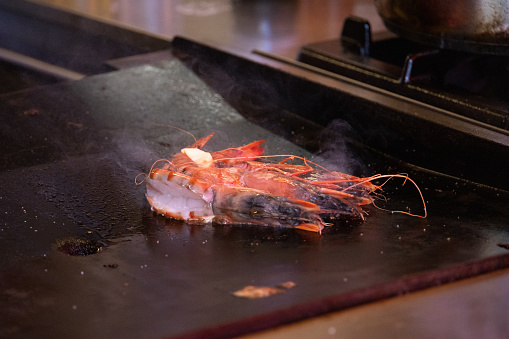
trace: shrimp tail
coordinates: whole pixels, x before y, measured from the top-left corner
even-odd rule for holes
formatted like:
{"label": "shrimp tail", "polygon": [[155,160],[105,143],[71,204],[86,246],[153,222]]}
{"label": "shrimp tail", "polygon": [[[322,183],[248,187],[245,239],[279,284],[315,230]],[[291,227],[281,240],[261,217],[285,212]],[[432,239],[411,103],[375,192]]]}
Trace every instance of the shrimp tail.
{"label": "shrimp tail", "polygon": [[264,148],[260,145],[266,141],[264,140],[258,140],[246,145],[237,148],[238,151],[247,155],[256,156],[262,155],[264,151]]}
{"label": "shrimp tail", "polygon": [[265,142],[264,140],[259,140],[240,147],[234,148],[229,148],[224,150],[211,153],[212,157],[218,166],[231,166],[235,164],[240,161],[243,162],[252,160],[256,159],[263,154],[264,148],[259,145]]}
{"label": "shrimp tail", "polygon": [[215,133],[212,133],[207,136],[203,138],[196,140],[198,141],[194,141],[196,142],[187,148],[196,148],[200,149],[204,147],[207,142],[211,139],[214,134]]}
{"label": "shrimp tail", "polygon": [[321,234],[321,232],[324,227],[324,225],[327,226],[327,224],[323,223],[318,224],[316,223],[303,223],[295,226],[295,228],[307,231],[316,232]]}

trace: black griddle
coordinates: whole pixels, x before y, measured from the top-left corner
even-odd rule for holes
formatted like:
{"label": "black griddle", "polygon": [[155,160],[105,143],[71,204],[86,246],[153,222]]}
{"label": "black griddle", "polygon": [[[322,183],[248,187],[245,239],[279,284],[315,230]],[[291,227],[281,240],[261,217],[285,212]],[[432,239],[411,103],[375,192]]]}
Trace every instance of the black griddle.
{"label": "black griddle", "polygon": [[[294,85],[309,81],[302,77],[285,83],[288,93],[272,92],[273,96],[253,96],[248,93],[267,93],[267,87],[250,81],[216,90],[216,83],[235,84],[235,78],[222,68],[177,51],[178,58],[63,83],[0,96],[0,145],[2,149],[0,168],[0,245],[0,336],[5,337],[47,336],[52,337],[228,337],[247,333],[469,277],[508,266],[508,191],[411,165],[363,143],[356,136],[363,125],[328,124],[313,120],[313,108],[288,105]],[[291,229],[232,225],[195,225],[154,215],[144,197],[145,187],[134,184],[137,173],[148,172],[154,160],[167,157],[192,143],[189,136],[171,127],[180,127],[199,137],[216,132],[207,149],[216,150],[266,138],[267,154],[290,153],[305,156],[357,175],[406,172],[421,186],[430,214],[426,220],[367,207],[367,220],[338,220],[321,235]],[[385,206],[417,212],[422,208],[417,192],[409,186],[396,181],[385,186],[384,193],[388,200]],[[235,298],[231,293],[248,285],[272,286],[291,280],[298,285],[282,294],[257,300]],[[71,251],[73,243],[80,249]]]}

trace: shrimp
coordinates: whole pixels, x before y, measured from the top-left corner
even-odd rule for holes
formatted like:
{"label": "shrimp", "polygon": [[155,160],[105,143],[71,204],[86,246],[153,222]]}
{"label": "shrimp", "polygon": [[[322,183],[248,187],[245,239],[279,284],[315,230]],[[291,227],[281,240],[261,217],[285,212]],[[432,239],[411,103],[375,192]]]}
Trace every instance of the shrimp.
{"label": "shrimp", "polygon": [[147,179],[147,189],[146,198],[154,211],[167,217],[183,220],[193,221],[197,223],[246,224],[293,227],[320,233],[325,224],[319,216],[320,208],[315,204],[305,201],[279,196],[252,188],[223,185],[213,185],[198,179],[179,173],[162,169],[153,169]]}
{"label": "shrimp", "polygon": [[[361,206],[373,204],[375,208],[373,193],[381,189],[383,185],[377,186],[371,181],[381,178],[403,177],[411,181],[418,188],[413,181],[402,175],[379,175],[363,178],[329,170],[306,159],[290,155],[265,156],[262,144],[265,140],[259,140],[237,148],[230,148],[210,153],[201,150],[214,134],[210,134],[174,155],[162,168],[155,168],[155,163],[146,179],[147,190],[146,197],[153,211],[168,217],[203,224],[207,223],[260,225],[295,228],[320,233],[328,224],[322,218],[342,216],[355,217],[363,219],[365,213]],[[260,160],[275,157],[286,157],[276,164]],[[301,159],[304,164],[288,163],[295,159]]]}

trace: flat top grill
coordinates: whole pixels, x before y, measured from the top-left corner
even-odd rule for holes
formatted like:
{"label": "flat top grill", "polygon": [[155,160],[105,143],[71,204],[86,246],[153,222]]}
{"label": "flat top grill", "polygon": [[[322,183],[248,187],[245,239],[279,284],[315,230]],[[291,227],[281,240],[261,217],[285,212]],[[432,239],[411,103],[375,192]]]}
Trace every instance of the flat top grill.
{"label": "flat top grill", "polygon": [[[451,108],[437,107],[376,86],[263,53],[239,55],[179,37],[170,42],[82,18],[87,24],[86,34],[96,41],[116,40],[116,47],[141,41],[143,46],[120,49],[101,58],[100,65],[71,70],[88,75],[79,81],[63,82],[35,74],[29,84],[0,95],[0,148],[0,241],[3,253],[0,258],[0,336],[38,336],[42,328],[47,336],[60,337],[79,334],[85,337],[229,337],[249,333],[509,267],[509,254],[507,166],[499,161],[507,156],[509,142],[505,127],[460,114]],[[194,225],[154,215],[145,199],[145,187],[136,185],[134,179],[140,172],[148,172],[155,159],[167,158],[192,142],[188,136],[167,125],[180,127],[199,137],[216,132],[208,147],[212,151],[265,139],[267,154],[295,154],[309,158],[335,169],[359,176],[381,173],[407,173],[423,191],[429,213],[428,219],[414,218],[369,207],[367,221],[339,219],[321,235],[289,229],[235,225]],[[379,207],[421,211],[420,196],[409,185],[394,181],[385,186]],[[297,285],[282,294],[257,301],[234,298],[232,292],[248,285],[275,286],[290,280]],[[45,19],[30,12],[34,3],[6,4],[0,1],[0,16],[12,18],[16,11],[11,6],[23,8],[21,16],[32,23]],[[76,17],[63,15],[53,26],[72,30]],[[374,62],[352,54],[347,56],[362,64]],[[57,66],[67,68],[72,64],[63,59]],[[414,87],[397,79],[394,86]],[[397,68],[384,60],[389,74]],[[11,63],[0,71],[14,70]]]}
{"label": "flat top grill", "polygon": [[[147,336],[151,337],[190,334],[237,335],[327,312],[458,279],[506,266],[509,259],[506,249],[497,245],[509,242],[505,221],[507,193],[427,172],[405,167],[365,150],[361,159],[375,171],[407,172],[422,185],[430,213],[429,219],[418,219],[371,209],[367,222],[340,221],[321,235],[278,228],[235,226],[195,226],[153,215],[144,199],[144,188],[134,185],[134,178],[139,172],[148,170],[152,162],[175,152],[188,144],[186,136],[156,124],[171,123],[200,135],[215,131],[218,139],[210,147],[224,148],[262,138],[267,139],[268,153],[311,154],[254,123],[259,112],[235,111],[179,62],[175,60],[88,78],[77,82],[3,96],[2,114],[4,122],[3,142],[25,130],[24,142],[9,148],[2,161],[3,250],[15,255],[2,256],[2,288],[12,294],[3,303],[9,305],[20,295],[30,294],[18,312],[12,313],[9,307],[2,307],[3,331],[16,327],[22,335],[32,335],[43,325],[49,335],[58,336],[77,331],[84,335],[110,335],[108,328],[125,337]],[[291,280],[298,285],[283,295],[256,301],[237,299],[230,293],[247,285],[274,285]],[[420,208],[417,196],[388,186],[385,193],[391,203]],[[295,115],[302,128],[324,133],[322,128]],[[90,246],[101,252],[86,256],[66,256],[72,246],[79,247],[71,254],[90,254]],[[270,125],[283,117],[273,110],[275,114],[259,123]],[[53,327],[56,318],[66,320]],[[281,111],[286,119],[291,112]]]}

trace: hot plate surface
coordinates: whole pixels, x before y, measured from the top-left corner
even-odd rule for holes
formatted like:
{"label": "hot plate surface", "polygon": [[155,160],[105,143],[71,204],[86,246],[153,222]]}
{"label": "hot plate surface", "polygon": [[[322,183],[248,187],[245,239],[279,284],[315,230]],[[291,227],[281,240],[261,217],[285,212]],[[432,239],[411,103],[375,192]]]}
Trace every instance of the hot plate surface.
{"label": "hot plate surface", "polygon": [[[134,179],[139,172],[147,172],[154,161],[172,154],[191,143],[190,137],[170,127],[177,126],[200,136],[217,132],[209,146],[211,150],[240,145],[258,139],[267,139],[267,154],[290,153],[314,157],[305,147],[305,140],[298,146],[261,126],[281,118],[277,115],[258,122],[246,113],[236,111],[177,59],[92,77],[68,84],[60,84],[2,96],[0,141],[3,151],[0,176],[1,221],[0,332],[3,336],[19,337],[44,333],[49,336],[89,336],[156,337],[197,333],[220,336],[235,335],[430,286],[506,266],[508,261],[507,249],[498,245],[509,243],[507,202],[509,196],[506,192],[407,166],[366,150],[348,170],[406,172],[419,183],[427,203],[429,218],[420,219],[369,208],[367,221],[339,221],[321,235],[286,229],[232,225],[192,225],[154,215],[144,198],[144,187],[135,185]],[[234,297],[231,293],[248,285],[272,286],[291,280],[298,285],[282,294],[259,300],[245,300]],[[421,208],[417,193],[408,186],[386,185],[385,193],[389,206]],[[80,239],[100,248],[99,252],[85,256],[67,255],[58,250],[59,246]],[[312,130],[327,136],[323,129],[311,122],[295,117],[301,126],[286,125],[289,130],[281,130],[282,135],[304,135]],[[332,151],[332,158],[343,155],[344,147]]]}

